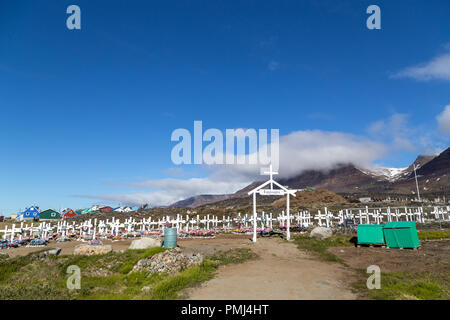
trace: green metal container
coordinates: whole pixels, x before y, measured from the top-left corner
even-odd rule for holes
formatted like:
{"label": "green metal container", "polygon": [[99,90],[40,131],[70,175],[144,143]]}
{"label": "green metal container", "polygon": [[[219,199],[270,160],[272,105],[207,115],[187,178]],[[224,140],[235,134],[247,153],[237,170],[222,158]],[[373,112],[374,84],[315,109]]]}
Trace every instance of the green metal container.
{"label": "green metal container", "polygon": [[361,224],[357,226],[357,238],[358,244],[371,244],[384,245],[385,243],[385,239],[383,231],[384,224]]}
{"label": "green metal container", "polygon": [[177,245],[177,229],[175,228],[165,228],[164,231],[164,236],[163,247],[166,248],[175,248]]}
{"label": "green metal container", "polygon": [[383,229],[387,247],[394,248],[415,248],[420,246],[420,244],[416,228],[416,225],[414,221],[400,221],[398,222],[388,222]]}

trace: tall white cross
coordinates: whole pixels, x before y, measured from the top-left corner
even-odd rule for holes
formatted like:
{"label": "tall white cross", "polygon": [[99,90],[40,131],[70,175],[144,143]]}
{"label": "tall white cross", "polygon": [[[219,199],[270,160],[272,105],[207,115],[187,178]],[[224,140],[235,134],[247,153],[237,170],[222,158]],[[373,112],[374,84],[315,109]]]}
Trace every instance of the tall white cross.
{"label": "tall white cross", "polygon": [[272,182],[270,182],[271,188],[272,191],[273,189],[273,176],[274,174],[278,174],[278,172],[273,171],[272,164],[270,164],[269,171],[267,171],[263,172],[263,175],[268,175],[270,176],[270,180],[268,180]]}

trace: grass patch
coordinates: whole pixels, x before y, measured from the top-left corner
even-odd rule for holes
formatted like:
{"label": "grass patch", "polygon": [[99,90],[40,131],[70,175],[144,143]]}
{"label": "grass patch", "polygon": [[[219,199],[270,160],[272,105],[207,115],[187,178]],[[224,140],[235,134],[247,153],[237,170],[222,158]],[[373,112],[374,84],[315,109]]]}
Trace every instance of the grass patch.
{"label": "grass patch", "polygon": [[450,230],[440,230],[438,231],[424,231],[418,232],[419,241],[420,240],[424,240],[443,239],[450,238]]}
{"label": "grass patch", "polygon": [[[221,265],[233,263],[240,263],[258,257],[248,249],[240,249],[225,251],[205,260],[198,266],[191,267],[175,275],[160,274],[156,273],[150,275],[147,271],[129,272],[139,260],[164,251],[164,248],[157,247],[146,250],[127,250],[123,252],[112,252],[102,255],[84,256],[66,255],[41,259],[32,255],[0,260],[0,299],[34,299],[43,300],[54,299],[107,300],[146,299],[174,299],[179,298],[179,293],[185,288],[210,279],[214,276],[216,269]],[[66,271],[70,265],[78,265],[81,270],[81,290],[67,290],[66,283],[69,276]],[[149,290],[141,290],[146,286]]]}
{"label": "grass patch", "polygon": [[11,275],[18,271],[18,270],[24,266],[28,265],[32,260],[31,256],[24,256],[20,257],[16,257],[11,259],[4,259],[0,260],[0,283],[5,281]]}
{"label": "grass patch", "polygon": [[211,279],[213,278],[216,269],[218,265],[213,262],[214,261],[206,260],[200,265],[198,266],[191,267],[176,275],[170,277],[160,282],[154,287],[152,292],[151,299],[158,300],[162,300],[175,299],[179,298],[179,292],[187,287],[189,287]]}
{"label": "grass patch", "polygon": [[340,258],[328,251],[328,248],[332,247],[345,246],[353,246],[355,245],[349,241],[354,236],[333,236],[327,239],[323,239],[311,238],[307,235],[301,235],[295,237],[294,241],[300,250],[304,250],[314,255],[321,260],[333,262],[344,263],[344,261]]}
{"label": "grass patch", "polygon": [[26,286],[18,285],[0,286],[0,298],[3,300],[66,300],[71,299],[71,297],[67,290],[51,284],[38,284],[34,283]]}
{"label": "grass patch", "polygon": [[366,294],[369,298],[379,300],[446,300],[450,299],[450,273],[381,273],[381,288],[379,289],[368,290],[366,286],[367,275],[366,273],[363,281],[354,282],[353,287],[360,292]]}

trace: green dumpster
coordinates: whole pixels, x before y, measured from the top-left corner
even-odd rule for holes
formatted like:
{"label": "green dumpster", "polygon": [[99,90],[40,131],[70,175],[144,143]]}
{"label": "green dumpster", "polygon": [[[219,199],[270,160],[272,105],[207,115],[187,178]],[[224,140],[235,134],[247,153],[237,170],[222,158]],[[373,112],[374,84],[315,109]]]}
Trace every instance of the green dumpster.
{"label": "green dumpster", "polygon": [[387,247],[394,248],[415,248],[420,246],[420,244],[416,228],[416,225],[414,221],[401,221],[397,222],[389,222],[385,225],[383,229]]}
{"label": "green dumpster", "polygon": [[361,224],[357,226],[357,238],[358,244],[369,244],[384,245],[385,243],[385,239],[384,235],[383,230],[384,225],[380,224]]}

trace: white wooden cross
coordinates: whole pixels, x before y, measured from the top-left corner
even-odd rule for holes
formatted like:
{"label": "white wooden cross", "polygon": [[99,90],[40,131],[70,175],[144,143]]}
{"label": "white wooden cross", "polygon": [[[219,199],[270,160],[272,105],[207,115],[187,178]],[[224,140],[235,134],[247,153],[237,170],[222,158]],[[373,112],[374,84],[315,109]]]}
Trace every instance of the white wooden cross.
{"label": "white wooden cross", "polygon": [[[290,190],[273,180],[273,175],[279,173],[274,171],[271,164],[268,171],[262,173],[269,176],[269,180],[247,193],[253,196],[253,242],[256,242],[257,234],[257,220],[256,201],[256,197],[257,193],[261,195],[286,195],[286,209],[287,217],[286,236],[287,240],[290,240],[290,195],[295,196],[295,192],[298,190]],[[263,188],[270,184],[270,189],[265,189]],[[280,189],[274,189],[273,186],[276,185]]]}

